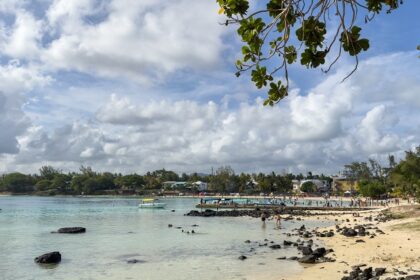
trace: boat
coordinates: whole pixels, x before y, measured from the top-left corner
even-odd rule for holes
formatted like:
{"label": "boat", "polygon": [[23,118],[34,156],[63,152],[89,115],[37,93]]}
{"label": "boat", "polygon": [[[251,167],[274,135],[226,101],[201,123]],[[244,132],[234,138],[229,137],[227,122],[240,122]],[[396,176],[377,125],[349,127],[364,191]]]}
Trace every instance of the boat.
{"label": "boat", "polygon": [[164,208],[166,205],[166,203],[161,202],[160,203],[158,199],[149,198],[147,199],[143,199],[139,204],[139,208]]}

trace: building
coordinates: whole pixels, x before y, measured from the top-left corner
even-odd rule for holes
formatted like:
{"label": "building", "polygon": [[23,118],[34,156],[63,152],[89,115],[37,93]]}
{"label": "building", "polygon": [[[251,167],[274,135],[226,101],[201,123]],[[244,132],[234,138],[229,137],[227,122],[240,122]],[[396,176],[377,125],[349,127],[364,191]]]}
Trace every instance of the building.
{"label": "building", "polygon": [[317,192],[322,192],[320,193],[327,192],[330,190],[330,187],[327,181],[323,180],[315,179],[307,179],[305,180],[301,180],[300,182],[299,189],[304,183],[309,182],[311,182],[316,185],[317,189]]}
{"label": "building", "polygon": [[292,180],[293,192],[300,192],[300,181],[298,180]]}
{"label": "building", "polygon": [[358,185],[357,181],[348,178],[344,176],[333,176],[332,179],[333,179],[332,186],[332,192],[338,194],[344,193],[345,192],[349,192],[353,194],[357,191],[358,187]]}
{"label": "building", "polygon": [[194,184],[192,185],[196,187],[198,191],[202,192],[203,191],[207,191],[208,189],[208,183],[200,181],[197,181],[191,184]]}
{"label": "building", "polygon": [[180,181],[181,182],[173,181],[164,181],[162,185],[164,189],[173,189],[171,190],[179,189],[183,189],[187,187],[188,184],[189,183]]}

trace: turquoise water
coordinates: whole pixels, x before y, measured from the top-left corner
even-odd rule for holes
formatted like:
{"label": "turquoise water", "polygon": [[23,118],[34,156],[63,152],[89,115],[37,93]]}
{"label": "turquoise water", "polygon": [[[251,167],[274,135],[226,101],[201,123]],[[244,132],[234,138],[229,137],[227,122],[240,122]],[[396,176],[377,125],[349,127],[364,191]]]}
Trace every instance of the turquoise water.
{"label": "turquoise water", "polygon": [[[274,221],[269,221],[264,228],[259,219],[244,217],[234,218],[228,217],[224,218],[218,217],[208,218],[183,216],[198,203],[198,199],[179,198],[163,200],[168,204],[165,210],[138,209],[138,200],[121,198],[34,197],[0,197],[0,275],[0,279],[167,279],[280,279],[287,275],[297,273],[303,269],[297,262],[275,259],[281,256],[297,255],[295,248],[272,250],[266,247],[260,247],[257,243],[245,244],[246,239],[263,243],[265,238],[280,244],[284,239],[286,232],[301,225],[295,221],[283,221],[281,230],[274,229]],[[49,251],[60,251],[63,260],[58,266],[44,267],[34,263],[33,258]],[[80,226],[88,228],[86,233],[77,235],[53,234],[49,232],[68,226]],[[306,227],[327,225],[319,221],[315,222],[305,221]],[[176,228],[178,225],[186,231],[196,230],[197,234],[187,234]],[[141,263],[127,264],[128,259],[139,259]],[[249,257],[244,261],[237,260],[241,254]],[[168,225],[173,223],[174,227],[169,229]],[[255,252],[250,252],[251,247],[255,248]],[[195,223],[199,227],[192,227]]]}

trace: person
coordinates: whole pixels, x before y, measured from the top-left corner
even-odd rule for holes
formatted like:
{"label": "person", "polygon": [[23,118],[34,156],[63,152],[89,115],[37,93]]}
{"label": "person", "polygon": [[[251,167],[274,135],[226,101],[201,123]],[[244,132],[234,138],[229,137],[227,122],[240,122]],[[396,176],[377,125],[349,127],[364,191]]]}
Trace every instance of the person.
{"label": "person", "polygon": [[267,213],[265,212],[264,211],[261,215],[261,219],[263,223],[264,225],[267,218]]}
{"label": "person", "polygon": [[278,215],[274,215],[276,216],[274,217],[276,222],[276,227],[279,228],[280,228],[281,222],[281,218],[280,214],[276,214]]}

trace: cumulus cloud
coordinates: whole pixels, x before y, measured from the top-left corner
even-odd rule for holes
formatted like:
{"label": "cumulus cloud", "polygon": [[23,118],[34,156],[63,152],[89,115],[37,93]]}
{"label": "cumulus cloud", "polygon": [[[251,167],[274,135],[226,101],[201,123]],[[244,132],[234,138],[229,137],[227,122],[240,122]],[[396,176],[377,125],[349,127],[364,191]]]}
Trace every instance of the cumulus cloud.
{"label": "cumulus cloud", "polygon": [[[81,164],[90,164],[100,169],[112,169],[124,172],[150,170],[164,167],[180,171],[208,171],[212,167],[229,164],[239,171],[279,171],[286,170],[298,172],[314,171],[331,173],[339,171],[342,165],[357,160],[366,160],[369,156],[383,161],[388,154],[399,155],[420,142],[420,125],[416,103],[407,103],[406,97],[420,82],[413,79],[413,84],[400,88],[397,94],[390,94],[386,89],[394,90],[390,79],[377,69],[389,70],[388,75],[393,75],[392,66],[386,58],[380,63],[374,63],[370,60],[361,63],[359,72],[344,83],[338,82],[347,69],[341,69],[304,95],[294,94],[274,108],[262,106],[262,100],[258,98],[251,102],[242,102],[235,106],[227,106],[223,103],[194,101],[188,100],[134,101],[125,96],[114,94],[99,107],[93,119],[87,123],[76,123],[49,134],[41,130],[21,144],[24,152],[19,155],[22,161],[30,158],[47,159],[54,162],[73,162],[74,168]],[[400,74],[410,81],[410,75],[420,75],[420,68],[408,68]],[[382,75],[381,95],[375,84],[366,82],[367,73],[371,81],[377,81],[377,75]],[[403,61],[411,54],[399,54],[393,57]],[[365,84],[362,88],[359,80],[365,80]]]}
{"label": "cumulus cloud", "polygon": [[0,151],[2,157],[0,168],[9,170],[36,171],[40,164],[51,164],[66,170],[73,170],[83,164],[99,169],[126,172],[135,171],[140,172],[164,167],[180,171],[209,171],[211,167],[229,164],[239,171],[294,171],[337,172],[343,164],[372,157],[380,159],[391,153],[398,154],[420,143],[420,123],[418,114],[420,107],[420,68],[415,53],[397,53],[373,57],[360,62],[358,72],[341,84],[342,79],[350,70],[345,66],[340,67],[312,89],[301,89],[296,79],[291,96],[273,108],[263,107],[261,98],[249,96],[253,90],[239,80],[232,81],[222,69],[226,46],[223,36],[227,29],[219,24],[216,1],[158,0],[130,1],[63,0],[41,1],[46,9],[34,10],[29,1],[6,1],[0,1],[0,14],[7,14],[0,21]]}
{"label": "cumulus cloud", "polygon": [[36,87],[44,86],[50,82],[50,78],[42,75],[36,68],[21,67],[18,61],[14,61],[4,66],[0,66],[0,154],[11,153],[17,153],[19,150],[18,136],[22,135],[30,125],[30,121],[24,112],[22,108],[25,102],[25,97],[21,94]]}
{"label": "cumulus cloud", "polygon": [[91,0],[76,1],[56,0],[50,4],[43,17],[36,19],[30,10],[14,7],[10,4],[4,4],[2,9],[16,16],[13,25],[0,28],[0,50],[10,57],[27,59],[40,62],[50,70],[78,71],[92,75],[115,78],[127,77],[135,81],[144,83],[161,82],[166,75],[182,69],[209,69],[221,62],[221,53],[224,48],[222,36],[227,29],[218,24],[217,6],[216,2],[203,0],[194,1],[182,0],[166,1],[162,0],[144,1],[136,1],[116,0],[104,2]]}

